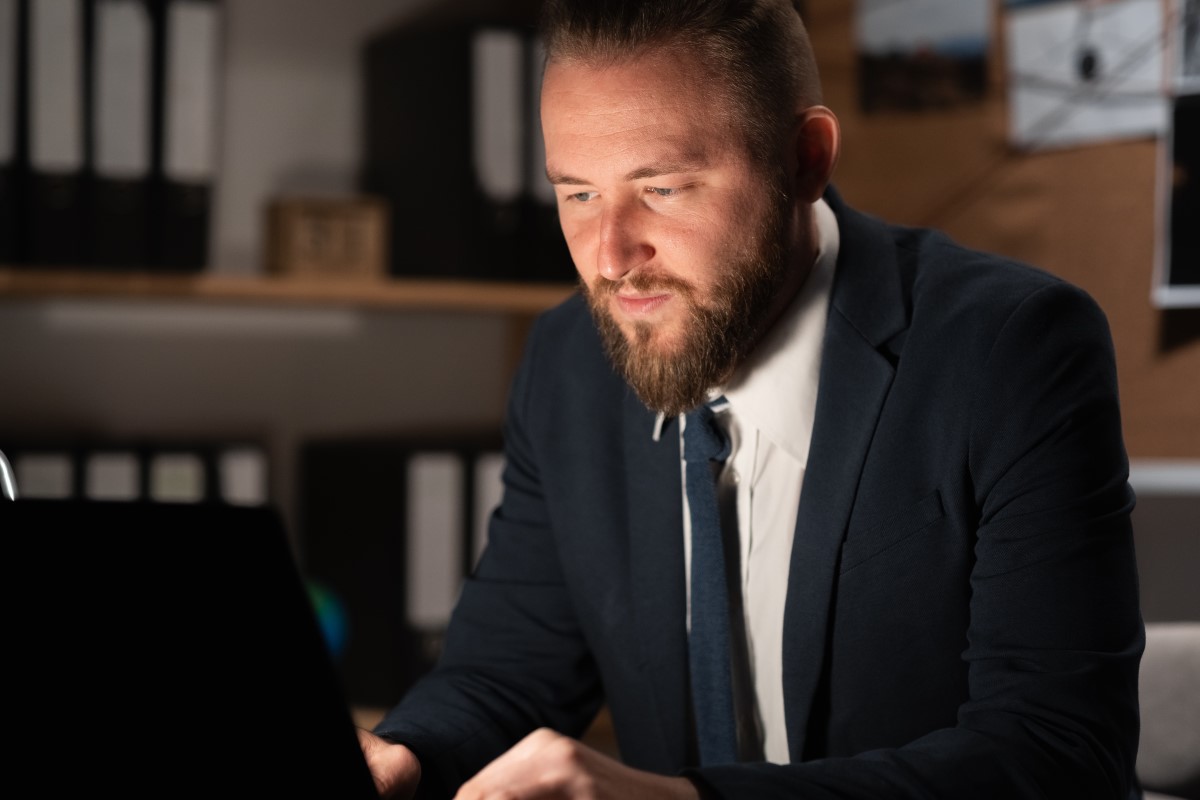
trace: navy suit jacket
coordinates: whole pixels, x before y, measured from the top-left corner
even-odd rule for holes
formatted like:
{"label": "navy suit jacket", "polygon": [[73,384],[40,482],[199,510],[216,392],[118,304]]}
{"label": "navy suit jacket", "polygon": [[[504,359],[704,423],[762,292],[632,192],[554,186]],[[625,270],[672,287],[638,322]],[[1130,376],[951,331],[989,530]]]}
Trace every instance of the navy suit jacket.
{"label": "navy suit jacket", "polygon": [[512,388],[505,428],[505,493],[489,527],[487,550],[462,589],[438,665],[385,718],[376,732],[410,745],[423,760],[425,796],[447,793],[538,725],[578,735],[607,702],[624,763],[664,774],[690,773],[722,798],[1127,798],[1131,791],[1138,733],[1137,670],[1143,643],[1130,517],[1133,502],[1121,429],[1112,343],[1104,314],[1084,292],[1040,270],[960,247],[938,232],[892,226],[853,211],[831,189],[827,196],[840,224],[841,246],[825,336],[814,432],[796,527],[784,616],[783,673],[790,765],[750,764],[698,768],[690,725],[678,428],[672,420],[654,442],[654,417],[609,366],[583,299],[575,297],[538,319]]}

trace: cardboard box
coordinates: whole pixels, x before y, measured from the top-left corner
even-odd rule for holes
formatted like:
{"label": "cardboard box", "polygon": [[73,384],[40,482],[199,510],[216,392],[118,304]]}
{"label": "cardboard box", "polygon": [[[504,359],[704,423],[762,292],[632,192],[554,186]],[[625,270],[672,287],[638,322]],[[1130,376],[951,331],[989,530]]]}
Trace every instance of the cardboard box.
{"label": "cardboard box", "polygon": [[271,274],[304,277],[379,278],[387,275],[389,239],[388,206],[384,199],[372,196],[331,197],[297,197],[277,198],[269,203],[267,212],[266,271]]}

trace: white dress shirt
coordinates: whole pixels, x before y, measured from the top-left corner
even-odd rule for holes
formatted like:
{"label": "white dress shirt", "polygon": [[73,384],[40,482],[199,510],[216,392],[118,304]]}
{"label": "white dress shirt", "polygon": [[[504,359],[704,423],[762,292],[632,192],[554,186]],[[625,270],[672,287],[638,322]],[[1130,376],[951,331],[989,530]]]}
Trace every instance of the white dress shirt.
{"label": "white dress shirt", "polygon": [[[740,573],[752,697],[738,697],[738,712],[756,733],[767,761],[788,764],[789,758],[783,700],[782,665],[783,617],[794,531],[814,420],[824,330],[840,238],[836,218],[823,199],[814,205],[819,250],[813,269],[795,299],[727,385],[712,392],[725,395],[730,405],[716,417],[730,435],[731,453],[719,477],[718,490],[723,502],[736,505],[723,509],[723,514],[736,515],[740,547]],[[690,524],[685,491],[683,499],[685,574],[690,575]],[[685,418],[680,417],[681,436]]]}

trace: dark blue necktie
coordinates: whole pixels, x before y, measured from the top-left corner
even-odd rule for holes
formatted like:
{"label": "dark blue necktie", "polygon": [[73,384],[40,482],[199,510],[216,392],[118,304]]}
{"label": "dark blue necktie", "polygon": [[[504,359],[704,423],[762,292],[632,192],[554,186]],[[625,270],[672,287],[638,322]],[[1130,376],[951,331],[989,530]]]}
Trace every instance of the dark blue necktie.
{"label": "dark blue necktie", "polygon": [[688,413],[683,434],[686,486],[691,525],[691,551],[689,660],[693,706],[702,765],[730,763],[738,760],[731,670],[730,615],[720,511],[715,484],[715,473],[730,453],[729,442],[715,420],[712,406],[725,404],[724,397]]}

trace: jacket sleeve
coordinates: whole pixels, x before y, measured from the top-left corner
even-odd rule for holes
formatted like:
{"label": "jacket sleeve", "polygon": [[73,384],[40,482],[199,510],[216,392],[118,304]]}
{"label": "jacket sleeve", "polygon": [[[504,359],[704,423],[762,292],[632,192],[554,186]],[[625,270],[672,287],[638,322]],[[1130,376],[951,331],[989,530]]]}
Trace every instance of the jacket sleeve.
{"label": "jacket sleeve", "polygon": [[422,761],[421,797],[450,797],[461,783],[537,727],[547,726],[572,735],[582,734],[602,703],[600,681],[575,616],[562,573],[542,491],[529,425],[529,392],[537,362],[538,329],[535,325],[512,387],[504,429],[505,457],[503,501],[490,518],[487,546],[473,573],[465,581],[447,629],[444,646],[435,669],[421,679],[374,729],[382,737],[409,745]]}
{"label": "jacket sleeve", "polygon": [[1134,503],[1122,437],[1114,356],[1108,325],[1099,307],[1081,290],[1056,282],[1031,293],[1008,314],[984,362],[971,408],[969,467],[977,518],[966,651],[969,696],[959,707],[955,726],[933,731],[899,747],[789,765],[758,764],[698,769],[690,772],[720,798],[753,798],[1040,799],[1124,800],[1136,794],[1133,777],[1138,737],[1137,676],[1144,641],[1130,515]]}

